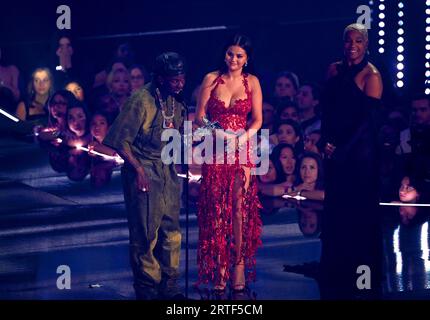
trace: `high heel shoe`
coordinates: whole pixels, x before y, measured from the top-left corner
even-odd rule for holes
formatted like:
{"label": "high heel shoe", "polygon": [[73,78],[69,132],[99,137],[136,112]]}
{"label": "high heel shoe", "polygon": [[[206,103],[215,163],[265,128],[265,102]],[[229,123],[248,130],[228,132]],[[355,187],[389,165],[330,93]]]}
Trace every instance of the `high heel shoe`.
{"label": "high heel shoe", "polygon": [[225,268],[221,268],[220,273],[220,278],[215,286],[213,290],[215,294],[220,295],[224,294],[226,287],[226,281],[223,279],[225,274]]}

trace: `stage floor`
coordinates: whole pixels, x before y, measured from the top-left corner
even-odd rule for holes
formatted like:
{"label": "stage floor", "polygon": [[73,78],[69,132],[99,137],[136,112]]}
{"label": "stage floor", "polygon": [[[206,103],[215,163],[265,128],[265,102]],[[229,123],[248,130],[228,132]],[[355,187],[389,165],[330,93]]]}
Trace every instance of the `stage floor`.
{"label": "stage floor", "polygon": [[[119,171],[114,171],[110,185],[99,189],[91,188],[88,178],[81,182],[70,181],[64,174],[58,174],[49,167],[47,153],[35,144],[3,138],[0,142],[0,202],[2,206],[0,217],[0,299],[51,299],[120,300],[135,299],[128,256],[128,232]],[[255,299],[259,300],[320,299],[318,285],[314,278],[315,265],[319,260],[321,248],[318,232],[312,233],[314,227],[318,229],[318,215],[311,210],[299,211],[293,206],[280,199],[264,199],[262,246],[257,254],[257,280],[245,294],[231,296],[228,292],[221,299]],[[427,298],[430,281],[428,218],[424,218],[420,223],[409,226],[396,223],[396,219],[388,219],[384,225],[384,259],[386,263],[385,294],[386,298]],[[205,290],[198,292],[192,286],[197,277],[196,250],[198,234],[195,207],[191,207],[189,229],[189,297],[193,299],[210,299],[215,298]],[[57,268],[63,264],[71,268],[71,289],[57,289]],[[181,285],[185,289],[185,212],[181,212],[183,239],[181,258]],[[284,265],[290,266],[289,272],[284,272]]]}

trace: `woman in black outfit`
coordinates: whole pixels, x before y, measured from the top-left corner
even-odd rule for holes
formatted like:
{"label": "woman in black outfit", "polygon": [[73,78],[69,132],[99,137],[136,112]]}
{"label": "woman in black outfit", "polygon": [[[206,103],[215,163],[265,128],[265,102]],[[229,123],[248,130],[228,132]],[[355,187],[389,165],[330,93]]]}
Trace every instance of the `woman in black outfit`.
{"label": "woman in black outfit", "polygon": [[[380,246],[382,241],[379,230],[380,226],[378,211],[378,167],[377,144],[377,115],[380,109],[380,100],[382,93],[382,82],[380,74],[376,67],[367,61],[368,35],[364,25],[353,24],[346,27],[344,34],[344,60],[329,65],[328,78],[322,99],[322,137],[325,143],[325,197],[322,235],[321,278],[321,299],[348,299],[375,298],[379,296],[380,257]],[[360,290],[356,284],[361,274],[356,271],[360,265],[368,265],[371,271],[371,289]]]}

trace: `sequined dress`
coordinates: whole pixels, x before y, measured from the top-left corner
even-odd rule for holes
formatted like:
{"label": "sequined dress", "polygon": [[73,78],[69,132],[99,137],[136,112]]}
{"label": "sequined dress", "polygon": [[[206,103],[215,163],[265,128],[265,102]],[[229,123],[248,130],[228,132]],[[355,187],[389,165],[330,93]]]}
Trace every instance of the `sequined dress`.
{"label": "sequined dress", "polygon": [[[197,285],[210,282],[215,283],[220,281],[219,265],[226,266],[226,269],[223,280],[227,281],[232,273],[232,268],[237,261],[245,261],[245,273],[247,282],[255,280],[256,250],[261,244],[260,238],[262,225],[259,213],[261,206],[258,196],[256,175],[250,175],[249,188],[242,188],[241,205],[242,227],[242,241],[239,259],[236,254],[232,216],[234,203],[233,195],[238,180],[244,186],[246,180],[244,167],[251,168],[256,166],[250,160],[251,152],[249,145],[247,147],[248,158],[246,164],[239,164],[237,153],[236,160],[233,164],[203,164],[202,169],[202,181],[199,198],[198,209],[199,240],[197,257],[199,269]],[[220,76],[216,78],[207,105],[207,114],[212,121],[218,121],[223,129],[236,131],[242,129],[246,129],[247,116],[251,111],[252,99],[248,84],[248,74],[243,74],[243,83],[247,97],[243,99],[236,100],[232,106],[226,108],[225,103],[215,95],[215,88],[225,83]]]}

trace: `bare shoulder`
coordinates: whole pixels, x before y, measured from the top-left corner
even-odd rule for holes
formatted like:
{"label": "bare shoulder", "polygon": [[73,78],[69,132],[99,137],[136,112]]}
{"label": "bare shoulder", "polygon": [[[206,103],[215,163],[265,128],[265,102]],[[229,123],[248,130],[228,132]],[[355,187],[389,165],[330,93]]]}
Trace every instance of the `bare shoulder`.
{"label": "bare shoulder", "polygon": [[209,83],[209,84],[213,82],[219,75],[219,72],[218,71],[215,71],[211,72],[205,75],[204,80],[203,78],[203,83]]}
{"label": "bare shoulder", "polygon": [[379,71],[373,64],[369,62],[367,66],[366,67],[366,78],[368,78],[381,79],[381,75]]}
{"label": "bare shoulder", "polygon": [[250,74],[248,74],[248,81],[250,85],[251,89],[257,87],[261,86],[260,85],[260,82],[257,76]]}

